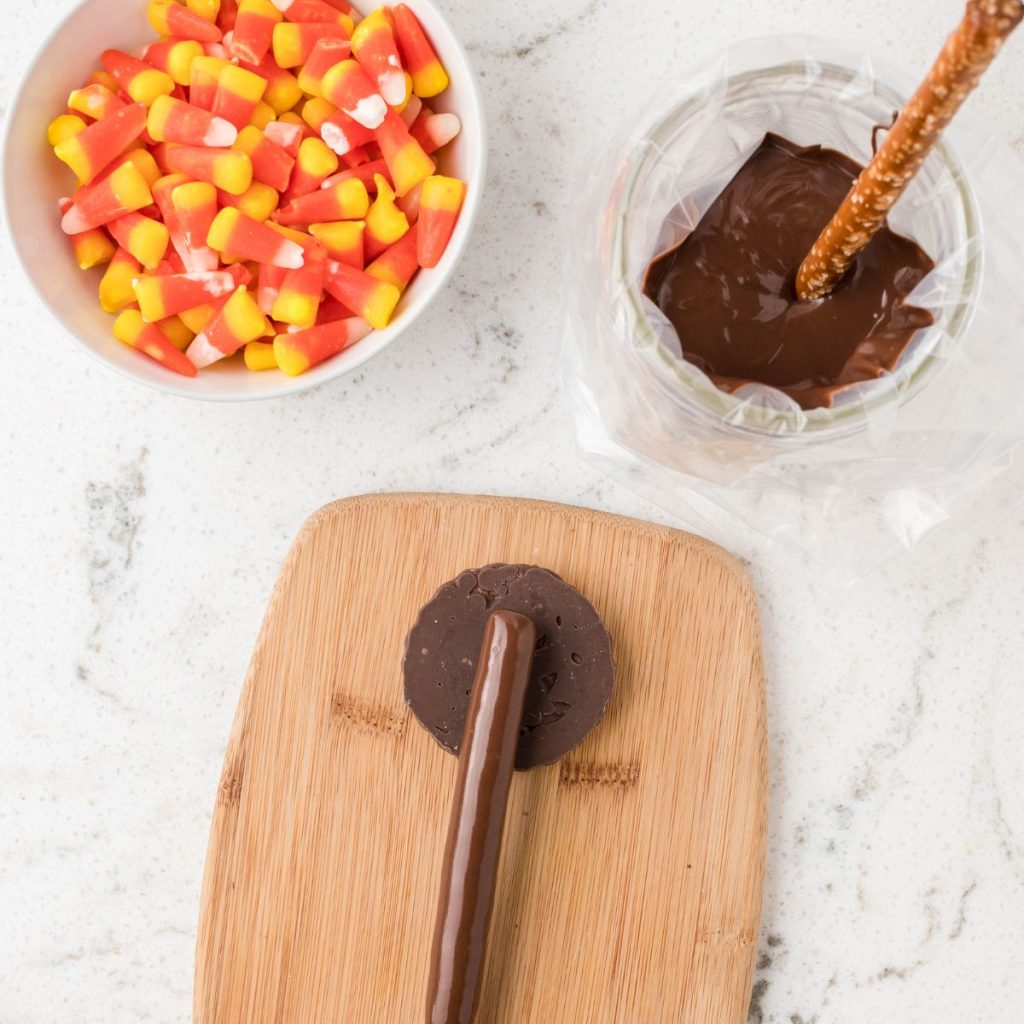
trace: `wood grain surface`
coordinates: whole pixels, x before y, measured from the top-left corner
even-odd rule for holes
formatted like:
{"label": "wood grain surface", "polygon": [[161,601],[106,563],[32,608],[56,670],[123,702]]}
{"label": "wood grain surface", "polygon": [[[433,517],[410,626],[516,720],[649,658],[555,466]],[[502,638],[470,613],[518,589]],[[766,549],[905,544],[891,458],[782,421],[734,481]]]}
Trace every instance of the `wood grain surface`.
{"label": "wood grain surface", "polygon": [[199,920],[194,1010],[198,1024],[420,1024],[424,1018],[430,943],[456,762],[417,724],[403,702],[401,667],[405,636],[419,609],[441,584],[464,569],[496,561],[536,563],[561,574],[596,604],[613,637],[617,685],[605,720],[563,762],[514,777],[479,1024],[743,1024],[750,995],[763,882],[767,802],[767,753],[762,662],[755,595],[741,566],[722,550],[683,532],[587,510],[517,499],[434,495],[389,495],[355,498],[324,507],[305,524],[289,555],[266,616],[237,711],[215,808]]}

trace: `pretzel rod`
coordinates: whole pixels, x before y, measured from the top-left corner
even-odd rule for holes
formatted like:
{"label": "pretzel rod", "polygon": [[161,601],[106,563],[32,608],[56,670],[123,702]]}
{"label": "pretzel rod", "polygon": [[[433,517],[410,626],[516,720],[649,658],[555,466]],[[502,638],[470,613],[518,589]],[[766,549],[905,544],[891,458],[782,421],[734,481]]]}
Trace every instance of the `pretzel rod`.
{"label": "pretzel rod", "polygon": [[824,228],[798,270],[795,287],[801,301],[818,299],[829,293],[884,222],[890,208],[901,195],[1008,36],[1024,17],[1024,0],[969,0],[963,20],[947,41],[921,86],[907,103],[871,161],[860,174],[831,220]]}

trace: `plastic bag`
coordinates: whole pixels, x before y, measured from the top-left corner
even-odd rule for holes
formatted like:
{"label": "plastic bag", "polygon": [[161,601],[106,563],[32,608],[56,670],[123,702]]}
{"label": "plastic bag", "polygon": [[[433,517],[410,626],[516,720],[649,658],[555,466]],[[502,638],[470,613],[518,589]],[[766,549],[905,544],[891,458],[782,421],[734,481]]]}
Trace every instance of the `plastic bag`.
{"label": "plastic bag", "polygon": [[635,491],[736,546],[737,524],[828,565],[849,580],[916,546],[922,539],[967,517],[976,524],[979,508],[1006,511],[1021,488],[1024,423],[1024,164],[985,128],[962,111],[890,215],[890,226],[920,243],[937,264],[909,300],[934,312],[935,326],[918,332],[893,374],[840,391],[832,408],[804,411],[783,393],[757,384],[727,395],[683,358],[676,330],[642,292],[642,276],[652,258],[683,238],[769,130],[800,144],[822,143],[867,162],[873,125],[887,126],[917,81],[860,52],[827,40],[785,36],[739,43],[658,89],[656,99],[589,158],[571,228],[566,270],[567,294],[563,331],[563,378],[583,452]]}

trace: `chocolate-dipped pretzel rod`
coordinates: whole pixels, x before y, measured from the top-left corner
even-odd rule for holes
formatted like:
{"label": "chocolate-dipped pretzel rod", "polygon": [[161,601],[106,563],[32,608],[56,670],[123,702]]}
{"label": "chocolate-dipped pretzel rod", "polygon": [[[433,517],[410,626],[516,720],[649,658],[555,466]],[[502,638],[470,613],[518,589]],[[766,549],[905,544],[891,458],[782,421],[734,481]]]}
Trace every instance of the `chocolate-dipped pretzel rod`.
{"label": "chocolate-dipped pretzel rod", "polygon": [[427,1024],[471,1024],[478,1005],[508,797],[537,637],[534,625],[527,616],[500,608],[489,615],[472,690],[460,757],[445,854],[428,989]]}
{"label": "chocolate-dipped pretzel rod", "polygon": [[922,84],[910,99],[869,164],[860,173],[835,215],[823,230],[798,270],[795,287],[800,300],[815,300],[829,293],[882,225],[887,214],[925,160],[946,127],[1014,28],[1024,19],[1024,0],[970,0],[963,19],[949,39]]}

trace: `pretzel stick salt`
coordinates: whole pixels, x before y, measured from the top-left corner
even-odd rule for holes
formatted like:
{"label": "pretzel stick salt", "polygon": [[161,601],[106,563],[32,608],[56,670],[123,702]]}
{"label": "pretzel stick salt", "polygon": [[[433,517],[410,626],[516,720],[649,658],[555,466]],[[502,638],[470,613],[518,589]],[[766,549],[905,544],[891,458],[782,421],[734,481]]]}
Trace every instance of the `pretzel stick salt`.
{"label": "pretzel stick salt", "polygon": [[922,164],[944,130],[1013,29],[1024,19],[1024,0],[970,0],[964,18],[948,40],[922,85],[908,102],[870,163],[864,168],[828,225],[824,228],[799,269],[795,284],[800,300],[814,300],[829,293],[884,222],[888,212]]}

